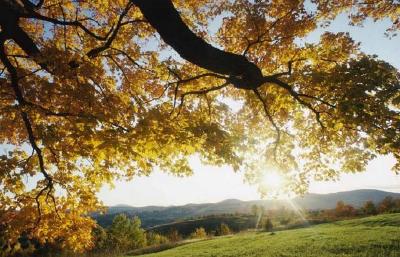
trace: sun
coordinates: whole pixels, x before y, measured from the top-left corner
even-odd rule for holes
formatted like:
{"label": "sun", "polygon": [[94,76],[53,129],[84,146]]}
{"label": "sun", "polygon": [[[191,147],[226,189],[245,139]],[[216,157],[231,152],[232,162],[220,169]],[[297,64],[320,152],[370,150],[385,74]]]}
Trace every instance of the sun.
{"label": "sun", "polygon": [[284,184],[284,178],[278,172],[274,170],[270,170],[270,171],[265,172],[263,176],[263,180],[262,183],[268,188],[274,190],[279,190],[283,188]]}

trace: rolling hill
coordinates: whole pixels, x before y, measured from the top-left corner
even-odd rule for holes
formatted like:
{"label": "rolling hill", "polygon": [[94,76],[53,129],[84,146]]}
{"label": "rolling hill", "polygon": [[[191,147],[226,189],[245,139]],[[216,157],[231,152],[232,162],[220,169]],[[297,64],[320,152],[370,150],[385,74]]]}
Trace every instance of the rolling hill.
{"label": "rolling hill", "polygon": [[[273,234],[266,232],[251,232],[243,233],[190,243],[171,249],[156,253],[145,255],[139,255],[145,257],[185,257],[189,256],[204,257],[220,256],[229,257],[333,257],[400,257],[400,214],[386,214],[364,218],[342,221],[299,229],[280,231]],[[125,256],[137,255],[133,252]]]}
{"label": "rolling hill", "polygon": [[[110,224],[115,216],[120,213],[124,213],[130,216],[139,216],[142,221],[142,226],[146,228],[179,220],[197,217],[217,214],[236,213],[249,213],[254,204],[264,206],[265,209],[277,209],[283,207],[289,207],[289,202],[285,200],[267,200],[245,201],[234,199],[230,199],[216,203],[190,204],[179,206],[168,206],[170,207],[158,206],[135,207],[124,205],[109,207],[108,212],[102,215],[98,214],[93,215],[97,220],[99,224],[106,227]],[[305,196],[292,199],[292,203],[303,209],[313,210],[334,208],[338,200],[357,207],[362,206],[366,201],[371,200],[376,203],[382,200],[387,196],[391,196],[395,198],[400,198],[400,193],[395,193],[376,190],[363,189],[363,190],[348,191],[328,194],[306,194]]]}

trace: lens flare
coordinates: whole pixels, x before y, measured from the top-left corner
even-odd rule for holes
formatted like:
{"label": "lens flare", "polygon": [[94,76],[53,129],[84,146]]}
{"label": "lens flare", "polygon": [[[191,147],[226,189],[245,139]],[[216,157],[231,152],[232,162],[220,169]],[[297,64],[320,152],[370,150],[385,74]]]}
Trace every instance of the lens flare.
{"label": "lens flare", "polygon": [[284,179],[277,171],[271,170],[273,171],[267,171],[263,176],[263,180],[262,182],[265,187],[271,190],[276,191],[280,190],[283,188],[284,184]]}

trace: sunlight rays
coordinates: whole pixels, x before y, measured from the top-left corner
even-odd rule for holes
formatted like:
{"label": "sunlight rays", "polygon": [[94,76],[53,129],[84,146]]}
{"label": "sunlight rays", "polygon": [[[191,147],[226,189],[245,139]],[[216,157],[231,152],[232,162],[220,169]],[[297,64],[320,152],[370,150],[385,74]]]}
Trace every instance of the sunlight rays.
{"label": "sunlight rays", "polygon": [[298,207],[296,203],[290,199],[285,199],[285,200],[288,204],[290,207],[300,219],[309,225],[309,223],[305,216],[305,214],[303,212],[302,208]]}
{"label": "sunlight rays", "polygon": [[274,167],[270,167],[261,171],[257,180],[260,192],[264,197],[282,199],[286,199],[291,198],[287,191],[289,182],[289,178],[284,174]]}
{"label": "sunlight rays", "polygon": [[270,170],[272,171],[268,171],[263,175],[262,182],[263,184],[273,190],[281,190],[284,185],[284,180],[283,176],[279,174],[276,170]]}

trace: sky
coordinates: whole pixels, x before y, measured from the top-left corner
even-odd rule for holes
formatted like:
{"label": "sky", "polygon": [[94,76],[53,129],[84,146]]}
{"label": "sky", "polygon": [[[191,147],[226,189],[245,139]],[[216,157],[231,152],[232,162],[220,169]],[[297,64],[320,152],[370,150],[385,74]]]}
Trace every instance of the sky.
{"label": "sky", "polygon": [[[194,171],[194,175],[182,178],[173,176],[159,170],[154,171],[149,177],[138,177],[128,182],[116,182],[114,190],[104,186],[98,196],[106,205],[126,204],[136,206],[159,205],[163,206],[176,205],[182,205],[190,203],[218,202],[227,199],[253,200],[261,199],[256,187],[245,183],[242,173],[236,173],[229,167],[215,167],[203,165],[194,157],[190,162]],[[395,192],[400,192],[400,176],[391,171],[395,159],[389,156],[381,156],[369,163],[365,172],[354,174],[342,174],[340,180],[335,182],[312,182],[310,186],[310,192],[317,193],[328,193],[359,189],[376,189]],[[400,69],[400,36],[390,39],[384,36],[384,31],[389,25],[389,21],[377,22],[367,21],[363,27],[354,27],[348,26],[346,18],[342,14],[326,29],[333,32],[348,31],[355,40],[361,42],[361,49],[368,54],[376,54],[379,58],[388,62]],[[319,30],[307,37],[307,42],[316,42],[323,31]]]}

